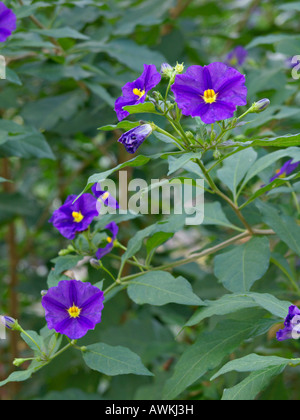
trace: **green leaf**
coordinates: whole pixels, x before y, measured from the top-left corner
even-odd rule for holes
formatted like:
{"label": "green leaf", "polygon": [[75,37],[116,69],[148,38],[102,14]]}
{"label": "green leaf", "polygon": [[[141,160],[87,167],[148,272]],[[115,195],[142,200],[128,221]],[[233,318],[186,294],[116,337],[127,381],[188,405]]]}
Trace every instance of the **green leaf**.
{"label": "green leaf", "polygon": [[300,3],[299,1],[295,1],[295,2],[288,3],[286,4],[282,4],[278,5],[278,9],[288,11],[299,11],[300,13]]}
{"label": "green leaf", "polygon": [[29,132],[25,134],[13,135],[8,135],[7,140],[4,144],[0,144],[0,157],[19,157],[25,159],[29,159],[36,158],[40,159],[44,158],[47,159],[56,160],[50,147],[46,141],[44,136],[40,133],[36,132]]}
{"label": "green leaf", "polygon": [[178,158],[174,158],[173,156],[169,156],[168,160],[169,166],[168,176],[172,174],[178,170],[182,168],[189,162],[193,159],[200,159],[201,157],[201,153],[187,153],[185,154],[184,154]]}
{"label": "green leaf", "polygon": [[248,293],[246,294],[237,294],[225,295],[218,299],[213,301],[206,300],[203,304],[207,305],[205,308],[201,308],[195,312],[185,325],[186,326],[192,326],[197,324],[206,318],[216,315],[226,315],[244,309],[258,306],[266,310],[277,317],[281,318],[285,318],[292,303],[285,301],[281,301],[274,296],[266,293]]}
{"label": "green leaf", "polygon": [[68,121],[78,110],[80,106],[82,106],[86,98],[85,92],[76,90],[65,94],[43,98],[33,102],[26,104],[22,111],[22,116],[26,122],[42,130],[51,130],[57,125],[60,120]]}
{"label": "green leaf", "polygon": [[6,183],[7,182],[11,183],[14,181],[6,179],[2,177],[0,177],[0,183]]}
{"label": "green leaf", "polygon": [[150,0],[144,1],[136,7],[129,8],[126,13],[118,22],[115,29],[114,34],[117,35],[123,35],[132,34],[137,25],[147,26],[158,25],[163,21],[164,17],[167,13],[175,4],[175,0],[165,0],[162,4],[161,0]]}
{"label": "green leaf", "polygon": [[166,383],[163,395],[163,399],[173,399],[205,374],[209,370],[216,368],[228,354],[232,353],[243,341],[251,337],[265,333],[270,326],[270,323],[266,323],[265,320],[258,320],[255,325],[251,322],[247,322],[227,320],[220,322],[214,330],[202,332],[194,344],[189,347],[182,355],[176,365],[174,373],[172,377]]}
{"label": "green leaf", "polygon": [[92,92],[98,96],[106,103],[111,107],[114,108],[115,103],[115,99],[111,96],[105,88],[99,84],[92,83],[88,82],[85,82],[86,85]]}
{"label": "green leaf", "polygon": [[218,177],[222,182],[224,184],[230,189],[233,194],[234,198],[236,198],[236,194],[237,188],[249,169],[255,161],[257,157],[257,153],[251,148],[240,151],[239,153],[238,153],[231,156],[225,160],[222,168],[217,171]]}
{"label": "green leaf", "polygon": [[85,192],[93,185],[98,182],[100,183],[107,179],[107,178],[115,172],[127,167],[135,167],[142,166],[149,162],[150,161],[152,157],[151,156],[147,157],[142,155],[139,155],[124,163],[122,163],[113,168],[101,173],[95,174],[90,177],[89,178],[87,184],[85,188],[82,192],[81,195]]}
{"label": "green leaf", "polygon": [[255,354],[250,354],[238,359],[233,360],[224,365],[210,380],[213,380],[222,375],[232,371],[243,372],[250,372],[257,371],[274,366],[281,366],[291,364],[299,364],[300,359],[290,359],[274,356],[262,356]]}
{"label": "green leaf", "polygon": [[255,293],[251,292],[253,293],[248,293],[247,296],[252,298],[255,302],[258,305],[277,317],[284,319],[285,319],[288,313],[288,310],[292,303],[287,301],[282,301],[278,299],[274,296],[270,294],[264,293]]}
{"label": "green leaf", "polygon": [[159,232],[157,232],[147,240],[146,249],[147,247],[147,254],[148,254],[159,247],[161,245],[171,238],[173,235],[173,233]]}
{"label": "green leaf", "polygon": [[170,303],[174,303],[186,305],[203,305],[202,301],[198,296],[194,294],[190,283],[185,278],[181,277],[174,278],[170,273],[162,271],[153,271],[130,281],[127,291],[130,298],[138,304],[149,304],[159,306]]}
{"label": "green leaf", "polygon": [[281,240],[287,244],[293,251],[300,255],[300,228],[293,218],[287,216],[280,213],[277,209],[270,205],[257,200],[256,205],[262,215],[263,220],[270,228],[274,230]]}
{"label": "green leaf", "polygon": [[35,343],[27,336],[23,333],[21,333],[21,336],[22,338],[31,349],[35,352],[39,354],[44,350],[44,343],[43,339],[37,332],[33,331],[26,331],[26,332],[35,342]]}
{"label": "green leaf", "polygon": [[143,365],[139,356],[127,348],[120,346],[112,346],[102,343],[99,343],[85,347],[87,348],[83,353],[83,358],[88,367],[109,376],[127,374],[144,375],[153,376],[153,374]]}
{"label": "green leaf", "polygon": [[144,102],[146,103],[137,104],[139,105],[124,106],[123,109],[131,114],[146,113],[155,113],[157,112],[155,106],[152,102]]}
{"label": "green leaf", "polygon": [[3,381],[0,382],[0,387],[1,387],[11,382],[22,382],[28,380],[32,375],[35,372],[45,365],[45,363],[37,362],[34,360],[30,365],[27,370],[17,371],[16,371],[9,375],[9,377]]}
{"label": "green leaf", "polygon": [[31,377],[34,371],[35,370],[29,369],[26,370],[13,372],[14,373],[10,374],[8,378],[3,381],[0,382],[0,387],[1,387],[11,382],[20,382],[25,381]]}
{"label": "green leaf", "polygon": [[17,217],[26,218],[33,217],[37,215],[37,208],[36,203],[19,193],[0,193],[0,222],[3,223],[8,222],[12,220]]}
{"label": "green leaf", "polygon": [[237,293],[244,293],[249,291],[254,283],[264,275],[269,267],[270,257],[270,246],[268,238],[264,237],[256,237],[247,242],[246,244],[240,245],[229,251],[215,257],[214,270],[215,275],[222,283],[227,290]]}
{"label": "green leaf", "polygon": [[82,256],[78,255],[65,255],[67,256],[63,256],[55,257],[57,258],[50,260],[55,264],[55,268],[54,272],[57,276],[67,270],[74,268],[78,263],[78,262],[82,260]]}
{"label": "green leaf", "polygon": [[248,49],[261,45],[272,45],[279,42],[283,40],[287,40],[295,38],[294,37],[294,35],[289,35],[282,33],[280,34],[271,34],[269,35],[256,37],[248,44],[246,48]]}
{"label": "green leaf", "polygon": [[299,148],[293,147],[277,151],[267,154],[256,161],[251,167],[247,173],[245,178],[240,189],[240,190],[254,177],[280,159],[289,156],[295,161],[300,161],[300,152]]}
{"label": "green leaf", "polygon": [[209,203],[205,203],[204,212],[204,220],[202,224],[205,225],[213,225],[222,226],[228,228],[229,228],[240,231],[241,229],[232,224],[227,218],[224,212],[220,203],[216,201],[217,202]]}
{"label": "green leaf", "polygon": [[170,233],[174,233],[182,229],[185,224],[186,215],[172,215],[167,220],[161,221],[149,226],[144,229],[137,232],[129,241],[127,247],[127,251],[123,254],[122,259],[123,264],[127,260],[133,256],[139,251],[143,244],[145,238],[150,237],[159,232]]}
{"label": "green leaf", "polygon": [[90,38],[87,36],[82,34],[76,30],[69,27],[63,27],[65,28],[51,29],[33,29],[32,31],[44,36],[59,39],[63,38],[67,38],[83,40],[87,40]]}
{"label": "green leaf", "polygon": [[296,175],[294,175],[284,178],[277,178],[275,179],[271,182],[264,186],[260,188],[244,203],[240,206],[240,210],[247,206],[256,199],[274,189],[286,184],[286,182],[290,181],[296,177]]}
{"label": "green leaf", "polygon": [[124,120],[115,125],[108,125],[98,128],[98,130],[107,131],[111,131],[119,129],[123,129],[126,131],[128,131],[140,125],[140,122],[135,122]]}
{"label": "green leaf", "polygon": [[252,146],[271,147],[280,147],[280,148],[284,147],[299,146],[300,144],[300,134],[297,134],[293,135],[288,135],[267,139],[263,140],[259,139],[256,140],[252,140],[251,144]]}
{"label": "green leaf", "polygon": [[238,400],[245,401],[254,400],[258,393],[262,391],[270,382],[272,378],[282,373],[286,365],[280,366],[273,366],[257,371],[252,372],[248,377],[235,386],[229,389],[225,389],[223,395],[222,400]]}
{"label": "green leaf", "polygon": [[232,313],[239,310],[253,307],[257,306],[253,299],[249,296],[242,294],[234,294],[230,295],[224,295],[219,299],[212,301],[205,300],[203,304],[208,305],[204,308],[201,308],[195,312],[185,325],[186,326],[193,326],[200,323],[203,320],[214,315],[223,315]]}
{"label": "green leaf", "polygon": [[118,62],[124,64],[129,68],[141,74],[145,63],[150,63],[160,67],[161,63],[166,61],[165,57],[157,51],[151,50],[147,46],[138,44],[130,39],[117,39],[107,43],[102,43],[98,41],[89,41],[76,45],[72,51],[75,53],[84,51],[85,53],[89,51],[94,53],[98,53],[102,52],[107,54]]}

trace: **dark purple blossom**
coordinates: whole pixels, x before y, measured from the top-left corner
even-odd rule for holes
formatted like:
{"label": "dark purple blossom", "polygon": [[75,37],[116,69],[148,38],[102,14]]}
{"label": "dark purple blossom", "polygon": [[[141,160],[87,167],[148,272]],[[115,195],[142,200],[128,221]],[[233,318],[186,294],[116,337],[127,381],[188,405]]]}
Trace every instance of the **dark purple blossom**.
{"label": "dark purple blossom", "polygon": [[283,341],[289,339],[298,339],[300,336],[300,311],[297,306],[293,305],[289,307],[289,312],[285,320],[284,325],[284,329],[281,330],[277,332],[277,340],[279,341]]}
{"label": "dark purple blossom", "polygon": [[120,207],[117,201],[109,192],[109,191],[102,190],[101,185],[100,183],[97,183],[93,185],[92,190],[93,193],[98,200],[98,203],[100,199],[100,204],[103,203],[107,206],[112,208],[117,209]]}
{"label": "dark purple blossom", "polygon": [[63,206],[62,206],[54,212],[52,217],[49,221],[66,238],[71,240],[75,239],[76,234],[86,230],[92,222],[94,218],[100,214],[97,210],[97,200],[92,194],[83,194],[76,201],[77,195],[72,195],[68,197]]}
{"label": "dark purple blossom", "polygon": [[245,76],[232,67],[229,67],[223,63],[216,62],[204,67],[196,65],[188,68],[185,74],[177,75],[172,90],[174,92],[176,101],[185,116],[200,117],[204,123],[210,124],[219,121],[233,117],[238,105],[239,106],[247,105],[247,89],[245,85]]}
{"label": "dark purple blossom", "polygon": [[80,339],[90,330],[94,329],[96,325],[101,322],[101,312],[103,308],[104,294],[97,287],[93,286],[89,283],[85,283],[75,280],[65,280],[59,282],[58,286],[50,288],[48,292],[42,299],[42,305],[45,310],[45,316],[49,330],[54,329],[57,333],[64,334],[72,340]]}
{"label": "dark purple blossom", "polygon": [[17,20],[16,16],[12,10],[8,8],[7,7],[3,2],[0,2],[0,42],[5,42],[9,36],[11,36],[12,32],[16,30],[16,24]]}
{"label": "dark purple blossom", "polygon": [[140,146],[152,132],[153,130],[150,124],[146,124],[136,127],[125,133],[119,138],[118,142],[122,143],[125,147],[126,151],[131,154],[134,154]]}
{"label": "dark purple blossom", "polygon": [[144,71],[140,77],[136,80],[132,82],[127,83],[122,89],[123,95],[116,100],[115,105],[115,109],[117,116],[120,121],[127,117],[129,113],[122,108],[126,106],[136,105],[145,102],[147,93],[156,86],[161,80],[161,76],[154,65],[150,65],[144,64]]}
{"label": "dark purple blossom", "polygon": [[236,67],[238,64],[238,66],[242,66],[246,60],[248,55],[248,51],[243,47],[239,45],[239,46],[236,47],[227,55],[225,63],[229,66]]}
{"label": "dark purple blossom", "polygon": [[107,237],[107,245],[103,248],[99,248],[96,254],[96,258],[99,260],[109,253],[110,253],[114,246],[114,242],[116,239],[118,232],[119,229],[116,223],[114,222],[110,222],[105,228],[105,230],[108,230],[111,234],[111,235]]}
{"label": "dark purple blossom", "polygon": [[281,168],[276,171],[276,175],[275,175],[271,178],[270,179],[270,183],[276,179],[279,178],[285,178],[290,174],[299,166],[300,162],[300,161],[293,163],[293,159],[291,159],[285,163]]}

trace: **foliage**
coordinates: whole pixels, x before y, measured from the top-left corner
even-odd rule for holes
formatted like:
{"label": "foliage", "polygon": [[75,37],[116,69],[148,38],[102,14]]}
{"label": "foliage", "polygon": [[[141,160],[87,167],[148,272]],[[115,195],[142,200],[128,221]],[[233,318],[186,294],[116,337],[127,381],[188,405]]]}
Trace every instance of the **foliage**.
{"label": "foliage", "polygon": [[[8,340],[0,342],[0,397],[6,399],[89,399],[186,399],[191,400],[298,399],[299,340],[277,342],[276,336],[291,305],[300,299],[299,272],[300,244],[299,169],[269,182],[287,160],[300,161],[299,82],[297,66],[292,69],[286,60],[299,54],[298,20],[300,9],[299,1],[240,1],[110,0],[103,2],[96,0],[56,1],[12,0],[5,3],[17,14],[17,30],[2,46],[1,53],[7,60],[7,80],[1,80],[0,159],[0,253],[1,257],[0,312],[18,320],[17,331],[7,331]],[[113,107],[124,85],[140,76],[144,64],[154,64],[159,70],[162,63],[204,66],[212,62],[223,61],[236,45],[242,45],[248,50],[248,59],[239,69],[246,77],[248,106],[239,107],[234,118],[212,125],[205,125],[200,118],[183,117],[176,105],[166,77],[145,103],[126,107],[129,117],[119,123]],[[89,193],[92,186],[109,178],[117,181],[121,170],[129,180],[142,177],[149,183],[154,173],[159,186],[162,179],[205,180],[205,216],[201,226],[186,226],[183,215],[139,214],[113,214],[99,217],[92,231],[78,236],[75,241],[67,241],[48,221],[69,195]],[[40,293],[71,277],[90,282],[105,293],[102,322],[78,342],[48,330]],[[123,133],[139,126],[141,120],[153,126],[153,132],[133,157],[117,141]],[[104,257],[98,265],[91,258],[111,220],[119,225],[118,239],[112,252]],[[252,104],[264,98],[270,99],[270,105],[260,113],[253,113]],[[153,185],[141,192],[147,194]]]}

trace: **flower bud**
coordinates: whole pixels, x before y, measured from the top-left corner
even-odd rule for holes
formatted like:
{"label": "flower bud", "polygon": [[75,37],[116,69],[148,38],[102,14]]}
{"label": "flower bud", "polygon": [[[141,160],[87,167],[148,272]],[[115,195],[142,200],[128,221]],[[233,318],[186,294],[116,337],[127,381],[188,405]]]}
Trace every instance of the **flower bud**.
{"label": "flower bud", "polygon": [[94,258],[93,257],[90,261],[90,265],[94,268],[96,269],[100,269],[101,267],[100,261]]}
{"label": "flower bud", "polygon": [[20,366],[28,360],[29,359],[25,359],[17,358],[18,359],[14,359],[13,364],[14,366],[18,367]]}
{"label": "flower bud", "polygon": [[222,154],[218,149],[216,149],[213,154],[214,159],[219,160],[217,159],[221,158]]}
{"label": "flower bud", "polygon": [[183,73],[184,69],[184,65],[183,63],[179,64],[177,61],[176,67],[175,65],[174,69],[176,73],[177,74],[179,74]]}
{"label": "flower bud", "polygon": [[171,78],[173,73],[173,67],[167,63],[163,63],[161,66],[161,72],[162,76],[163,76],[167,78]]}
{"label": "flower bud", "polygon": [[251,109],[250,107],[250,112],[257,113],[263,112],[270,104],[270,100],[266,98],[262,99],[257,102],[253,103]]}
{"label": "flower bud", "polygon": [[1,324],[7,328],[11,330],[19,330],[20,332],[20,327],[17,321],[14,319],[10,317],[6,316],[0,316],[0,324]]}

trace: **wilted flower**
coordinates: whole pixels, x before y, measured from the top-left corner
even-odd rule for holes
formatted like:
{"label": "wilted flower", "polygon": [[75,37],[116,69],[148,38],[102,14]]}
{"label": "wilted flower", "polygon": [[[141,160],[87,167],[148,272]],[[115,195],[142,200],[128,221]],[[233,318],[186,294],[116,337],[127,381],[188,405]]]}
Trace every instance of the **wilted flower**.
{"label": "wilted flower", "polygon": [[196,65],[188,68],[185,74],[176,76],[174,85],[171,88],[175,95],[175,100],[185,116],[200,117],[204,123],[210,124],[215,122],[233,117],[238,105],[239,106],[247,105],[247,89],[245,85],[245,76],[233,68],[229,67],[223,63],[216,62],[204,67]]}
{"label": "wilted flower", "polygon": [[119,205],[116,199],[107,191],[101,189],[101,184],[99,183],[97,183],[93,185],[92,190],[93,193],[98,200],[99,203],[99,200],[107,206],[112,208],[117,209],[119,208]]}
{"label": "wilted flower", "polygon": [[285,163],[281,168],[276,171],[276,175],[275,175],[271,178],[270,179],[270,183],[276,179],[279,178],[285,178],[290,174],[299,166],[300,162],[300,161],[293,163],[293,159],[291,159]]}
{"label": "wilted flower", "polygon": [[120,121],[127,117],[129,113],[122,108],[126,106],[136,105],[145,102],[147,93],[156,86],[161,80],[161,75],[156,69],[155,65],[150,65],[144,64],[144,71],[138,79],[133,82],[127,83],[122,89],[123,95],[116,100],[115,105],[115,109],[117,116]]}
{"label": "wilted flower", "polygon": [[283,341],[289,339],[298,339],[300,336],[300,311],[298,307],[293,305],[289,307],[289,312],[285,320],[284,325],[285,328],[277,332],[277,340],[279,341]]}
{"label": "wilted flower", "polygon": [[234,67],[238,65],[238,66],[242,66],[246,60],[246,59],[248,55],[248,51],[243,47],[239,45],[239,46],[236,47],[227,55],[225,63],[229,66],[233,66]]}
{"label": "wilted flower", "polygon": [[107,240],[107,245],[103,248],[99,248],[96,254],[96,258],[99,260],[109,253],[113,249],[114,245],[114,242],[116,239],[119,229],[116,223],[115,222],[111,222],[104,228],[112,233],[111,234],[111,235],[107,237],[106,242]]}
{"label": "wilted flower", "polygon": [[152,132],[153,130],[151,125],[149,124],[146,124],[136,127],[125,133],[119,138],[118,142],[122,143],[125,147],[128,153],[133,154],[137,151],[138,148],[146,139]]}
{"label": "wilted flower", "polygon": [[80,339],[90,330],[94,329],[96,325],[101,322],[101,314],[103,307],[104,295],[102,291],[89,283],[85,283],[75,280],[64,280],[59,282],[57,287],[50,288],[48,292],[42,299],[42,305],[45,310],[45,316],[49,330],[54,329],[57,333],[64,334],[72,340]]}
{"label": "wilted flower", "polygon": [[92,222],[94,218],[100,214],[97,210],[97,200],[92,194],[83,194],[76,201],[77,195],[70,195],[66,200],[63,206],[62,206],[54,212],[52,218],[48,221],[53,224],[65,238],[73,240],[78,232],[81,232],[86,230]]}
{"label": "wilted flower", "polygon": [[0,42],[5,42],[9,36],[11,36],[12,32],[16,30],[16,25],[17,19],[15,13],[10,9],[2,2],[0,2]]}

